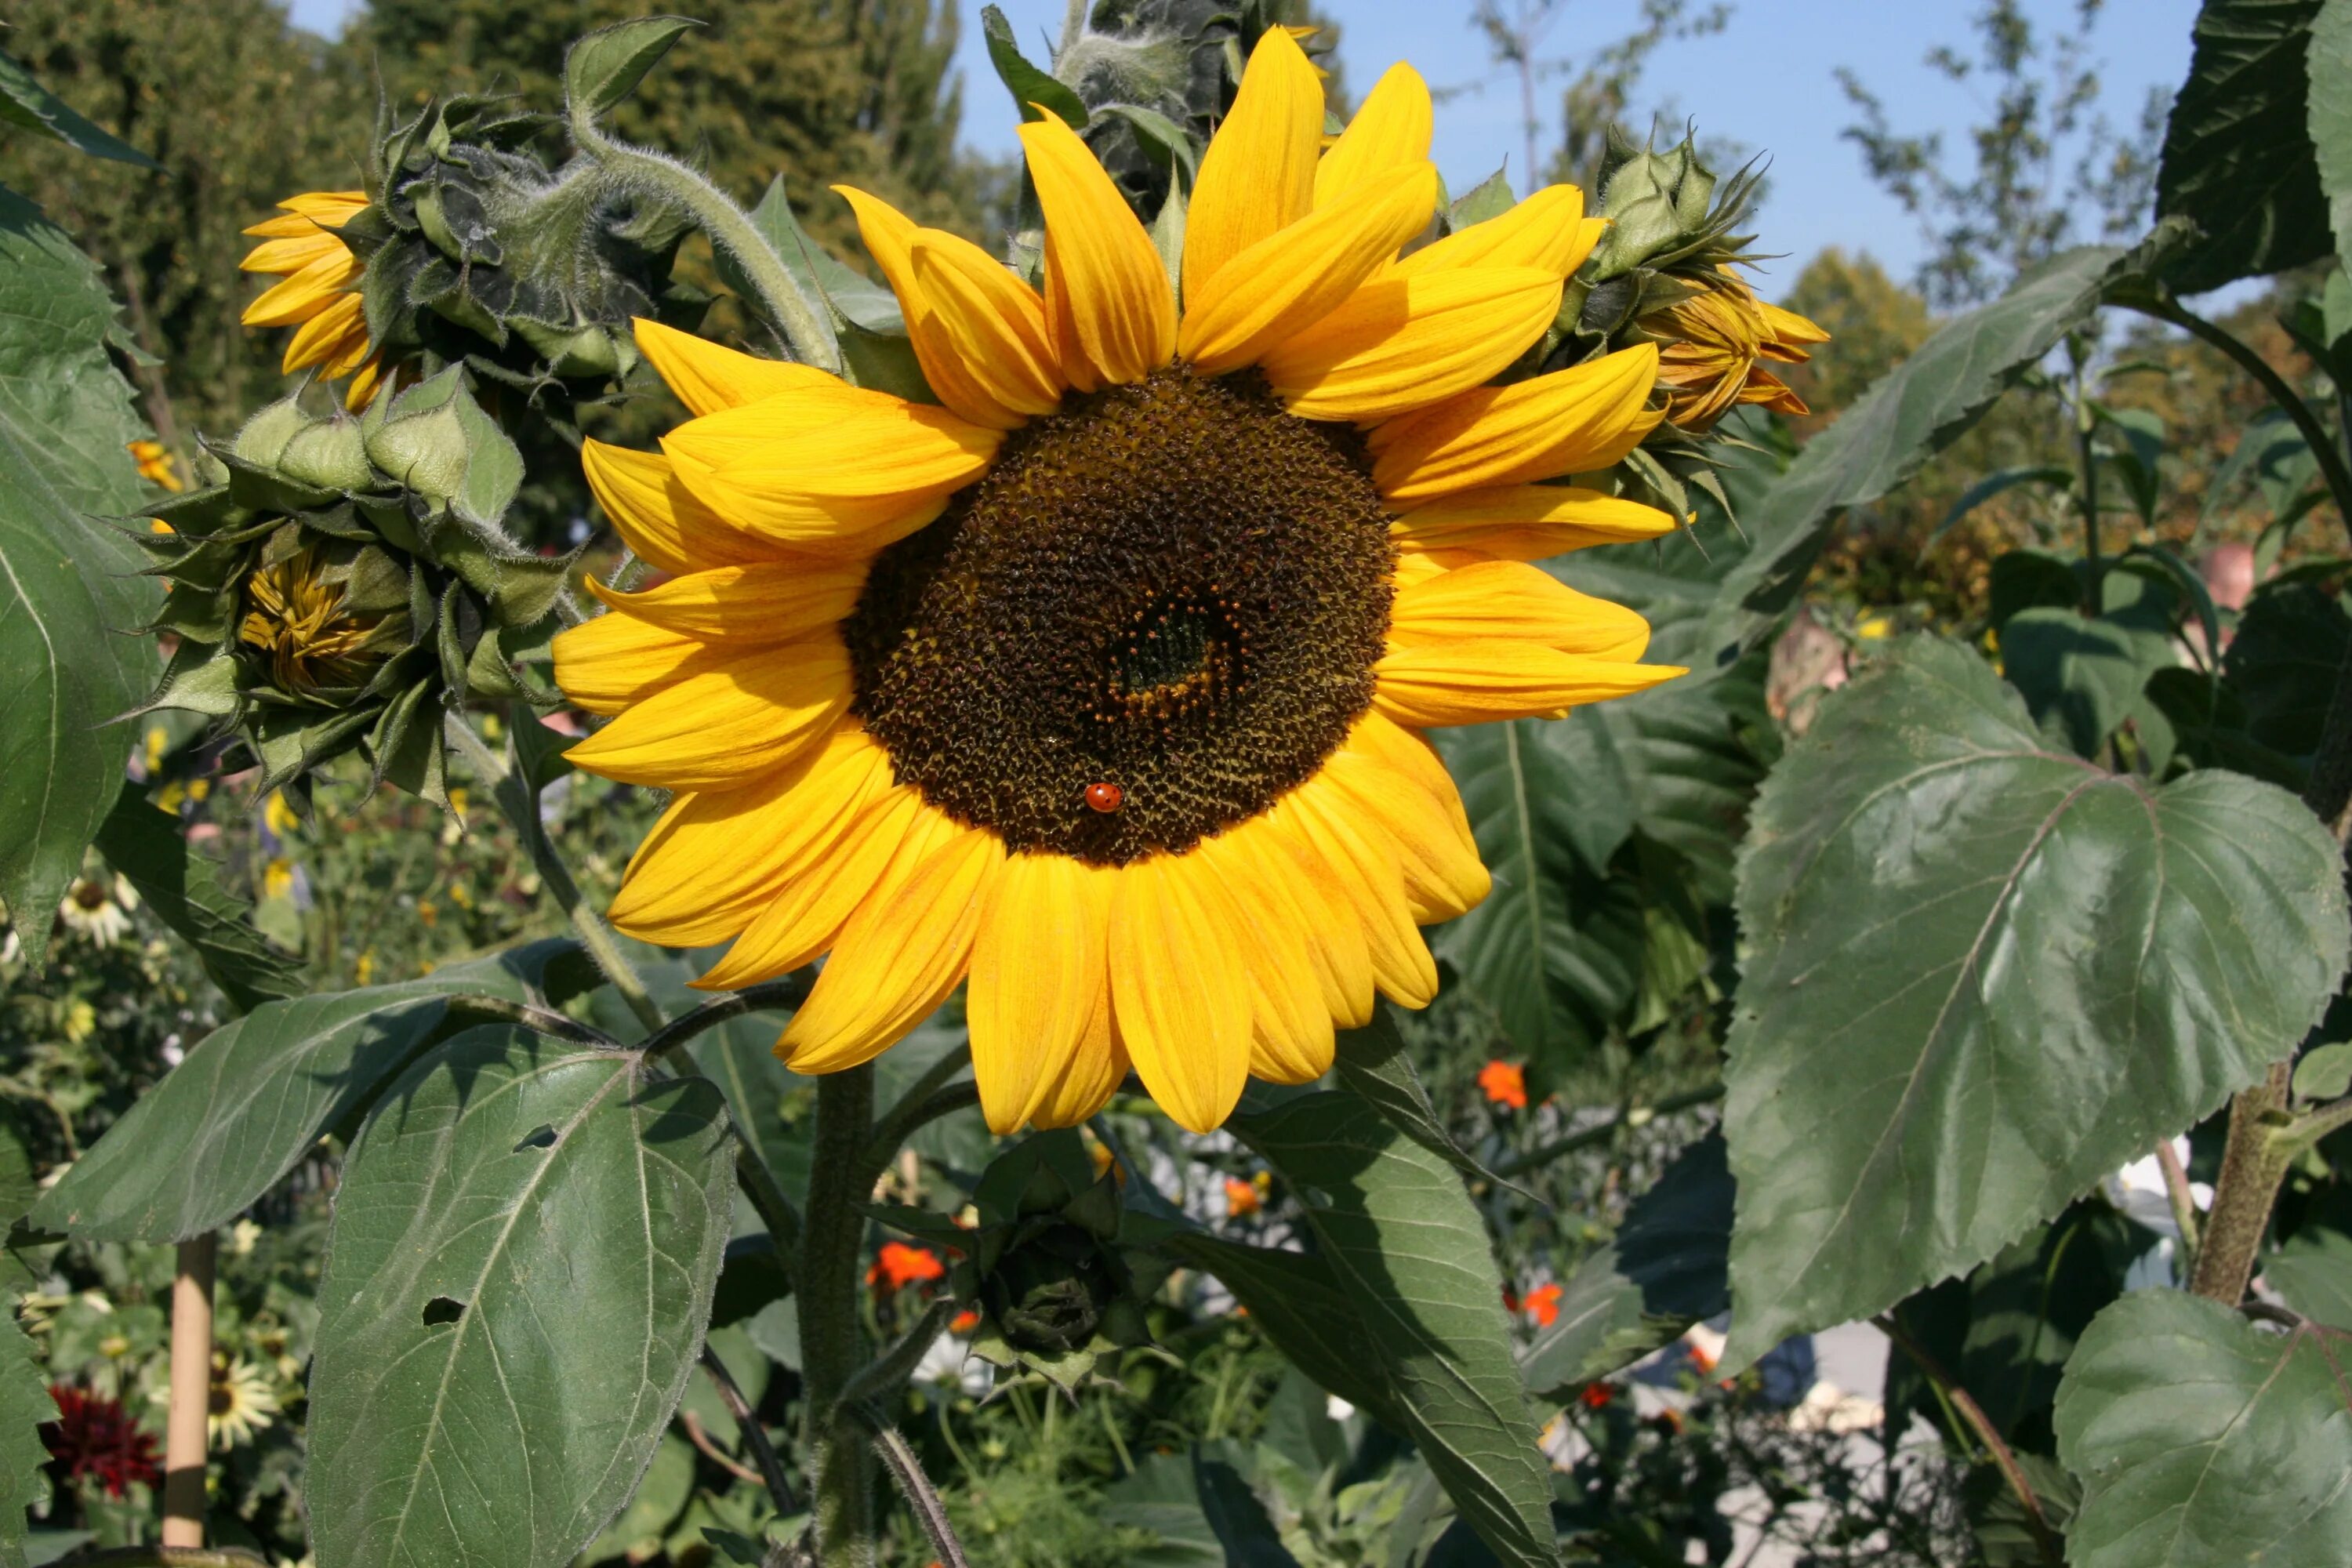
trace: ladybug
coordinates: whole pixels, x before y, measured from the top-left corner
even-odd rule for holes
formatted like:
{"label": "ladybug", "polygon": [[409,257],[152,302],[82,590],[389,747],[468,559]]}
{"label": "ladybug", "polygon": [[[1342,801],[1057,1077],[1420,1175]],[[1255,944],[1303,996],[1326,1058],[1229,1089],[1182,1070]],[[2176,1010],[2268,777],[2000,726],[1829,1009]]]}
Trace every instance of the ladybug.
{"label": "ladybug", "polygon": [[1086,786],[1085,796],[1086,804],[1097,813],[1108,814],[1118,812],[1123,805],[1124,792],[1116,783],[1097,782]]}

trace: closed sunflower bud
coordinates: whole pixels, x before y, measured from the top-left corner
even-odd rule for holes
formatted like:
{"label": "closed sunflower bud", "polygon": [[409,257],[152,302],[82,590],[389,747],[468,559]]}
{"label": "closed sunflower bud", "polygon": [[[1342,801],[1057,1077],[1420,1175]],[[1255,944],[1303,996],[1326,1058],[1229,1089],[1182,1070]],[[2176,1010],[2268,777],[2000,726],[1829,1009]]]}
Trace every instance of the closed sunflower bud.
{"label": "closed sunflower bud", "polygon": [[443,708],[468,698],[530,698],[514,661],[549,634],[570,561],[522,552],[497,527],[520,468],[512,448],[464,392],[456,369],[372,405],[365,418],[313,417],[290,400],[261,411],[227,447],[206,447],[207,468],[226,479],[157,507],[169,531],[137,534],[171,589],[153,630],[174,633],[179,642],[151,707],[198,710],[244,742],[262,768],[264,790],[286,789],[299,804],[312,771],[348,752],[360,754],[374,784],[388,781],[446,806],[440,727]]}
{"label": "closed sunflower bud", "polygon": [[1800,363],[1808,360],[1808,347],[1828,342],[1829,334],[1811,320],[1763,300],[1726,266],[1687,297],[1637,320],[1635,333],[1660,345],[1660,383],[1668,389],[1668,420],[1687,432],[1705,432],[1735,405],[1755,405],[1791,416],[1807,415],[1809,407],[1796,393],[1764,366],[1766,363]]}

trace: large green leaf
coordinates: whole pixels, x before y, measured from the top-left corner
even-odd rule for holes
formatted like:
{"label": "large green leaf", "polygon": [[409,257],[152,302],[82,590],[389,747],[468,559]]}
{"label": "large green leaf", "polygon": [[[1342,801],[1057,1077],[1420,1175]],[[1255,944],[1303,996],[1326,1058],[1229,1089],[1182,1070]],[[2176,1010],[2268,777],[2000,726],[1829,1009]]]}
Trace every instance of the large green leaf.
{"label": "large green leaf", "polygon": [[1301,1095],[1264,1111],[1236,1117],[1230,1125],[1296,1192],[1335,1284],[1354,1303],[1364,1328],[1363,1352],[1392,1392],[1390,1404],[1462,1515],[1505,1564],[1558,1564],[1549,1510],[1549,1473],[1520,1384],[1501,1300],[1502,1283],[1483,1223],[1457,1173],[1444,1157],[1410,1139],[1354,1094],[1326,1091]]}
{"label": "large green leaf", "polygon": [[2019,700],[1975,654],[1951,642],[1919,637],[1830,701],[1764,785],[1740,878],[1739,909],[1748,951],[1729,1039],[1726,1125],[1739,1204],[1732,1252],[1734,1360],[1756,1356],[1787,1335],[1866,1316],[1936,1280],[1973,1267],[2153,1142],[2197,1121],[2291,1051],[2319,1015],[2344,969],[2348,936],[2336,846],[2299,802],[2274,786],[2209,770],[2157,789],[2044,746]]}
{"label": "large green leaf", "polygon": [[1711,1135],[1683,1151],[1654,1184],[1633,1204],[1612,1242],[1585,1257],[1565,1284],[1558,1317],[1520,1354],[1524,1377],[1531,1397],[1563,1404],[1585,1384],[1620,1371],[1727,1306],[1727,1263],[1733,1215],[1733,1189],[1721,1137]]}
{"label": "large green leaf", "polygon": [[109,864],[131,882],[150,910],[194,949],[207,974],[236,1007],[247,1012],[268,1001],[293,996],[304,990],[300,963],[273,948],[252,923],[250,903],[225,883],[215,863],[189,846],[180,820],[136,795],[125,793],[99,828],[95,842]]}
{"label": "large green leaf", "polygon": [[15,1321],[12,1295],[10,1310],[0,1315],[0,1568],[21,1568],[25,1563],[24,1538],[27,1525],[26,1509],[37,1499],[40,1473],[50,1458],[37,1429],[41,1424],[58,1419],[58,1408],[48,1392],[47,1381],[36,1360],[34,1344]]}
{"label": "large green leaf", "polygon": [[2196,21],[2190,72],[2175,98],[2158,170],[2158,215],[2187,218],[2204,232],[2200,243],[2184,250],[2166,270],[2175,288],[2189,294],[2305,264],[2330,253],[2331,243],[2307,111],[2309,32],[2321,0],[2206,0]]}
{"label": "large green leaf", "polygon": [[481,961],[446,967],[423,979],[361,990],[268,1003],[205,1037],[179,1066],[137,1101],[33,1208],[31,1224],[90,1239],[156,1242],[185,1240],[225,1225],[262,1195],[330,1131],[358,1111],[448,1022],[447,997],[466,993],[530,1001],[541,970],[571,944],[550,941]]}
{"label": "large green leaf", "polygon": [[311,1383],[308,1511],[321,1568],[476,1562],[508,1568],[560,1568],[589,1543],[630,1498],[692,1373],[732,1214],[725,1108],[717,1089],[702,1079],[649,1079],[635,1053],[580,1049],[505,1026],[468,1030],[418,1062],[384,1099],[347,1159],[331,1236]]}
{"label": "large green leaf", "polygon": [[2352,1392],[2343,1373],[2346,1336],[2310,1326],[2285,1331],[2256,1325],[2218,1303],[2181,1292],[2153,1289],[2126,1295],[2101,1313],[2084,1334],[2067,1366],[2058,1394],[2055,1420],[2060,1458],[2083,1484],[2083,1501],[2068,1530],[2068,1562],[2076,1568],[2207,1568],[2259,1563],[2265,1568],[2338,1568],[2352,1557]]}
{"label": "large green leaf", "polygon": [[1171,1236],[1159,1245],[1171,1255],[1215,1276],[1243,1304],[1265,1334],[1298,1370],[1326,1391],[1364,1410],[1393,1431],[1409,1431],[1411,1423],[1364,1352],[1370,1337],[1356,1304],[1330,1265],[1319,1256],[1254,1246],[1189,1228]]}
{"label": "large green leaf", "polygon": [[151,169],[161,167],[150,156],[96,125],[42,86],[20,62],[0,52],[0,124],[11,125],[67,144],[87,154]]}
{"label": "large green leaf", "polygon": [[1839,515],[1886,494],[1971,426],[2013,382],[2094,312],[2108,287],[2144,269],[2159,240],[2134,250],[2086,246],[2064,252],[2021,277],[2002,298],[1951,320],[1811,441],[1759,505],[1742,513],[1755,547],[1726,578],[1723,594],[1696,658],[1707,665],[1727,663],[1762,639],[1794,600]]}
{"label": "large green leaf", "polygon": [[0,688],[0,898],[13,910],[18,936],[37,964],[45,957],[52,910],[121,788],[130,735],[108,724],[147,697],[160,670],[152,640],[130,634],[152,618],[162,596],[135,545],[98,520],[139,509],[145,490],[126,445],[145,433],[131,410],[131,393],[107,356],[114,310],[94,266],[28,202],[0,188],[0,666],[8,675]]}
{"label": "large green leaf", "polygon": [[2352,253],[2352,0],[2324,0],[2311,25],[2307,62],[2308,97],[2307,129],[2340,268]]}
{"label": "large green leaf", "polygon": [[2090,619],[2071,609],[2039,607],[2015,614],[2000,632],[2004,673],[2045,730],[2080,756],[2094,757],[2139,702],[2150,674],[2177,663],[2168,635],[2105,618]]}

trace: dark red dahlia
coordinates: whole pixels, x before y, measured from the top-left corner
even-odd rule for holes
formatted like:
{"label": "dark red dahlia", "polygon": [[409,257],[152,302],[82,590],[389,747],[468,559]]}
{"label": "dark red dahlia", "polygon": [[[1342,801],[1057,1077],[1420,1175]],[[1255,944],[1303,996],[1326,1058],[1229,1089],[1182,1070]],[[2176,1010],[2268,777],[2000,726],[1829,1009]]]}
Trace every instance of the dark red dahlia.
{"label": "dark red dahlia", "polygon": [[69,1481],[91,1477],[102,1484],[110,1496],[121,1498],[133,1481],[158,1487],[163,1478],[154,1437],[139,1425],[120,1400],[68,1384],[52,1384],[49,1392],[60,1413],[58,1421],[43,1425],[42,1435],[53,1460]]}

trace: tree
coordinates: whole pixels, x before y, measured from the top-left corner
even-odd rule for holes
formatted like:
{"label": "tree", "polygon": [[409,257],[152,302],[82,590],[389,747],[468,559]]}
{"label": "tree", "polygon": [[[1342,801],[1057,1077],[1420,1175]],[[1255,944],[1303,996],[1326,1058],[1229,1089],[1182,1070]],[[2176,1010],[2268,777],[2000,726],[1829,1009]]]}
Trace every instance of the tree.
{"label": "tree", "polygon": [[138,348],[162,363],[139,369],[148,418],[184,458],[195,432],[226,437],[276,382],[279,334],[253,335],[237,320],[253,289],[236,264],[253,242],[240,233],[290,194],[356,184],[365,122],[364,99],[321,40],[291,28],[277,0],[220,0],[197,6],[162,0],[26,0],[13,8],[8,45],[42,80],[93,120],[156,159],[160,173],[86,158],[65,146],[16,137],[10,143],[10,182],[41,204],[104,267]]}
{"label": "tree", "polygon": [[2144,224],[2155,178],[2155,152],[2171,95],[2153,89],[2135,128],[2121,132],[2095,108],[2103,84],[2090,58],[2091,36],[2105,0],[2077,0],[2072,30],[2038,31],[2018,0],[1989,0],[1973,19],[1979,46],[1973,60],[1948,45],[1933,48],[1925,63],[1952,82],[1975,82],[1992,90],[1991,114],[1969,133],[1972,157],[1964,167],[1949,163],[1941,133],[1906,134],[1895,131],[1881,97],[1846,68],[1838,79],[1862,120],[1843,133],[1862,147],[1868,173],[1918,220],[1929,248],[1918,278],[1930,303],[1942,310],[1981,302],[1999,294],[2015,275],[2066,246],[2088,237],[2122,238]]}

